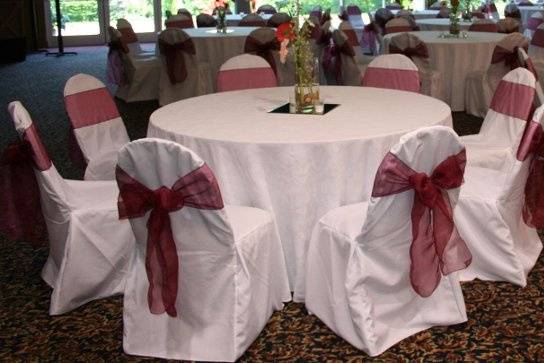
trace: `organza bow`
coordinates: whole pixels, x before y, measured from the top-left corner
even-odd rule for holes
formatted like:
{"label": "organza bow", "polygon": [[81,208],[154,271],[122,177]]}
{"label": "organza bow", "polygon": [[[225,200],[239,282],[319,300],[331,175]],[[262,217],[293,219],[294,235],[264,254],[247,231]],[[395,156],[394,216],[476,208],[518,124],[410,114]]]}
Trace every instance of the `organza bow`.
{"label": "organza bow", "polygon": [[519,47],[514,47],[512,51],[497,45],[494,49],[491,61],[492,64],[494,64],[502,62],[512,70],[516,68],[521,66],[519,60],[518,54],[517,52]]}
{"label": "organza bow", "polygon": [[187,77],[187,72],[184,53],[193,55],[196,54],[195,47],[191,38],[172,44],[168,43],[163,40],[159,40],[159,47],[161,54],[165,57],[167,69],[167,71],[171,84],[175,84],[183,82]]}
{"label": "organza bow", "polygon": [[131,177],[119,167],[116,170],[116,177],[120,192],[118,206],[120,219],[141,217],[151,210],[147,224],[148,233],[146,251],[146,270],[149,283],[148,296],[148,302],[151,314],[161,314],[165,312],[172,317],[177,317],[176,300],[178,292],[178,254],[171,226],[169,213],[180,210],[185,206],[201,209],[212,210],[223,209],[223,203],[217,182],[212,172],[206,164],[177,180],[171,188],[163,186],[155,190],[149,189]]}
{"label": "organza bow", "polygon": [[280,51],[280,44],[276,38],[270,41],[262,42],[254,37],[250,36],[246,39],[244,52],[255,54],[265,59],[269,63],[273,70],[275,74],[277,74],[276,65],[274,58],[273,51]]}
{"label": "organza bow", "polygon": [[454,224],[452,210],[446,190],[459,187],[463,181],[464,170],[466,163],[466,153],[464,148],[459,154],[450,156],[437,166],[430,177],[424,173],[418,173],[406,165],[392,153],[388,153],[382,162],[377,172],[372,194],[373,197],[383,197],[413,189],[415,193],[411,212],[412,226],[412,242],[410,250],[411,265],[410,272],[410,278],[413,289],[422,297],[427,297],[431,295],[439,284],[442,276],[467,267],[471,262],[472,257],[465,243],[458,234]]}

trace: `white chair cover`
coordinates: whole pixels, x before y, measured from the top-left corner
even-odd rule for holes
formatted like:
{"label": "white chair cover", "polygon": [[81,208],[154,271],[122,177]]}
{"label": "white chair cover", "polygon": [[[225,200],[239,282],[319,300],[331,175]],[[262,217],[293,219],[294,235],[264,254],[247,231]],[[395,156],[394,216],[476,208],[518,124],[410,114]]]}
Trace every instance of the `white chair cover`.
{"label": "white chair cover", "polygon": [[270,49],[268,54],[271,59],[266,59],[275,71],[276,76],[279,86],[290,86],[295,84],[295,68],[293,51],[291,49],[284,64],[280,61],[279,50],[279,45],[276,38],[275,30],[269,27],[262,27],[252,31],[246,39],[244,47],[244,52],[259,55],[255,52],[249,50],[253,49],[249,44],[254,40],[261,44],[267,44],[271,45],[275,43],[278,49]]}
{"label": "white chair cover", "polygon": [[[436,289],[430,296],[423,298],[414,291],[410,281],[412,233],[411,212],[415,192],[411,190],[384,197],[373,197],[368,201],[336,208],[323,216],[314,228],[309,246],[306,268],[305,304],[309,312],[313,313],[332,330],[351,344],[372,356],[380,354],[396,343],[409,336],[433,326],[457,324],[467,320],[465,306],[457,272],[442,277]],[[449,156],[458,154],[463,148],[452,128],[438,126],[419,130],[404,135],[390,152],[415,171],[431,174],[435,167]],[[446,190],[452,207],[454,208],[460,188]]]}
{"label": "white chair cover", "polygon": [[[282,250],[273,216],[268,212],[255,208],[235,206],[206,210],[186,206],[169,214],[179,266],[177,295],[175,301],[176,318],[164,313],[151,313],[148,303],[148,279],[146,271],[146,252],[148,237],[147,222],[150,214],[130,220],[137,241],[126,285],[123,314],[124,327],[123,346],[126,353],[172,359],[207,361],[234,361],[244,352],[264,327],[273,311],[282,309],[282,303],[291,299]],[[203,166],[204,162],[195,154],[177,143],[155,139],[140,139],[129,144],[120,151],[118,168],[147,188],[154,190],[165,186],[169,188],[182,177]]]}
{"label": "white chair cover", "polygon": [[[442,76],[440,72],[431,68],[429,61],[429,53],[426,44],[419,38],[415,35],[410,33],[403,33],[394,36],[390,39],[389,52],[395,54],[398,49],[401,54],[410,55],[411,60],[415,63],[419,70],[421,81],[421,93],[438,99],[445,100],[443,81]],[[391,52],[393,46],[395,51],[395,52]]]}
{"label": "white chair cover", "polygon": [[[495,63],[491,63],[486,72],[474,72],[467,75],[465,83],[465,107],[467,113],[480,117],[484,117],[487,112],[493,94],[500,80],[511,70],[511,66],[507,65],[502,61]],[[500,51],[501,47],[503,51],[513,53],[517,47],[528,48],[528,39],[519,33],[513,33],[505,36],[502,40],[498,42],[493,53]]]}
{"label": "white chair cover", "polygon": [[123,293],[130,254],[134,245],[134,238],[129,222],[118,220],[117,205],[118,189],[114,181],[79,181],[63,179],[51,162],[28,113],[21,103],[17,101],[9,104],[8,109],[17,131],[21,137],[29,142],[36,159],[35,173],[40,190],[41,208],[46,224],[49,237],[49,255],[42,271],[42,278],[53,288],[49,311],[51,315],[63,314],[93,300]]}
{"label": "white chair cover", "polygon": [[147,51],[142,48],[137,36],[128,20],[122,18],[117,20],[116,26],[118,31],[120,32],[122,41],[126,44],[129,50],[129,55],[133,57],[153,57],[155,53],[154,51]]}
{"label": "white chair cover", "polygon": [[[189,35],[181,29],[175,28],[163,30],[159,35],[160,72],[159,87],[159,104],[162,106],[180,100],[206,94],[211,92],[206,85],[212,84],[209,64],[197,61],[196,50]],[[186,77],[183,79],[173,80],[169,71],[168,65],[168,61],[172,62],[172,71],[177,72],[182,65],[179,62],[179,56],[183,56],[183,62],[186,72]],[[181,47],[183,44],[192,45],[193,52],[187,51],[177,51],[171,50],[175,53],[169,61],[167,57],[169,50],[165,47]],[[161,42],[165,45],[160,46]]]}
{"label": "white chair cover", "polygon": [[511,17],[506,17],[508,18],[501,19],[496,23],[498,28],[498,32],[508,34],[518,32],[522,31],[521,30],[521,26],[520,21],[516,19]]}
{"label": "white chair cover", "polygon": [[117,162],[117,152],[124,145],[130,141],[127,132],[114,101],[104,84],[94,77],[86,74],[77,74],[69,79],[65,84],[64,93],[65,106],[70,120],[75,138],[87,163],[84,180],[115,180],[115,166]]}
{"label": "white chair cover", "polygon": [[400,32],[408,32],[413,30],[412,26],[408,20],[402,17],[398,17],[390,20],[385,24],[385,34],[395,33]]}
{"label": "white chair cover", "polygon": [[325,70],[327,80],[327,84],[339,84],[347,86],[359,86],[361,81],[361,77],[366,66],[361,57],[357,57],[357,53],[354,48],[350,43],[343,31],[339,30],[335,30],[332,34],[333,45],[325,50],[323,62]]}
{"label": "white chair cover", "polygon": [[416,65],[407,57],[401,54],[389,54],[379,56],[369,64],[364,74],[362,82],[362,86],[372,87],[394,89],[415,92],[420,92],[420,82],[419,71]]}
{"label": "white chair cover", "polygon": [[[524,223],[521,212],[524,202],[524,189],[527,178],[530,160],[521,161],[517,159],[518,148],[526,127],[534,93],[535,78],[527,69],[518,68],[509,73],[500,84],[490,109],[479,134],[472,137],[462,137],[467,146],[468,162],[465,175],[465,181],[455,213],[458,230],[467,243],[473,255],[473,263],[461,275],[461,280],[470,280],[477,278],[483,280],[508,281],[521,286],[526,286],[527,276],[537,260],[543,245],[535,230]],[[541,123],[543,109],[539,108],[535,113],[535,118]]]}
{"label": "white chair cover", "polygon": [[166,29],[167,28],[178,28],[182,29],[187,28],[194,28],[193,18],[189,16],[184,13],[181,14],[172,16],[168,18],[165,22]]}
{"label": "white chair cover", "polygon": [[363,69],[375,58],[372,56],[365,55],[360,41],[363,35],[363,28],[354,28],[350,22],[346,21],[342,21],[338,28],[345,36],[350,44],[353,48],[355,52],[355,59],[360,68]]}
{"label": "white chair cover", "polygon": [[221,67],[217,79],[217,88],[218,92],[230,91],[256,88],[277,87],[277,79],[272,69],[266,60],[261,57],[249,54],[244,54],[228,59]]}

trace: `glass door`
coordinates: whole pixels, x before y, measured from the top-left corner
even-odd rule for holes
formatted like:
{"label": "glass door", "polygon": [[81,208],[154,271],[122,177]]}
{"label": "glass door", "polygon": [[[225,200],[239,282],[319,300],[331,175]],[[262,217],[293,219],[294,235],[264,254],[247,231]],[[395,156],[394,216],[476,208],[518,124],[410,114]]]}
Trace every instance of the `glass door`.
{"label": "glass door", "polygon": [[[107,26],[116,27],[117,18],[125,18],[130,22],[141,41],[155,41],[157,32],[161,30],[161,0],[59,0],[62,15],[61,22],[61,29],[65,46],[96,45],[102,45],[107,43]],[[45,0],[49,2],[47,20],[49,27],[49,44],[54,48],[57,44],[57,26],[55,6],[55,0]]]}

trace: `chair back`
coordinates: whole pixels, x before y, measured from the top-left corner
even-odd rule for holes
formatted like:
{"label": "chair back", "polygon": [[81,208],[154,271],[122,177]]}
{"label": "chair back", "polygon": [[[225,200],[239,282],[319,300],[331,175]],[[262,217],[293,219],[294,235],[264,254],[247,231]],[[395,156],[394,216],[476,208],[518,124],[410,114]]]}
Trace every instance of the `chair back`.
{"label": "chair back", "polygon": [[398,17],[390,20],[386,23],[385,28],[385,34],[388,34],[402,32],[408,32],[413,30],[412,26],[408,20],[404,18],[400,17]]}
{"label": "chair back", "polygon": [[520,22],[516,18],[508,17],[507,18],[501,19],[497,22],[498,32],[501,33],[509,34],[517,32],[520,32]]}
{"label": "chair back", "polygon": [[[132,319],[147,320],[150,332],[174,330],[180,341],[185,341],[195,333],[191,328],[196,318],[200,326],[228,325],[234,317],[235,291],[234,278],[238,261],[233,232],[221,199],[219,188],[212,171],[195,153],[175,142],[156,139],[142,139],[126,144],[119,152],[116,178],[120,189],[119,210],[120,217],[129,218],[136,238],[135,252],[125,291],[124,314]],[[223,335],[217,337],[217,341],[228,342],[233,339],[228,328]],[[222,352],[223,356],[229,356],[230,352]]]}
{"label": "chair back", "polygon": [[184,8],[180,8],[179,10],[178,8],[177,15],[184,15],[190,18],[192,18],[192,14],[191,13],[188,9]]}
{"label": "chair back", "polygon": [[490,107],[484,119],[480,132],[483,138],[498,147],[517,149],[524,131],[527,120],[533,108],[536,80],[532,73],[526,69],[520,67],[511,71],[504,76],[496,89],[491,102]]}
{"label": "chair back", "polygon": [[114,101],[106,86],[95,77],[85,74],[78,74],[73,76],[66,82],[64,90],[64,102],[71,124],[74,135],[84,157],[87,162],[94,157],[109,151],[116,151],[130,141],[124,124]]}
{"label": "chair back", "polygon": [[121,34],[121,39],[124,44],[128,47],[130,55],[136,55],[142,52],[142,49],[137,36],[133,29],[132,25],[125,19],[122,18],[117,20],[117,24],[116,25],[117,29]]}
{"label": "chair back", "polygon": [[199,28],[212,27],[216,27],[217,25],[217,21],[213,16],[209,14],[201,13],[196,17],[197,27]]}
{"label": "chair back", "polygon": [[356,48],[361,46],[360,45],[359,39],[360,39],[362,35],[362,27],[357,33],[349,21],[342,21],[339,25],[338,29],[342,31],[347,38],[352,47]]}
{"label": "chair back", "polygon": [[[357,238],[360,248],[364,250],[368,260],[381,261],[392,257],[385,254],[395,247],[395,262],[388,274],[388,279],[393,278],[394,288],[375,291],[370,286],[367,290],[371,295],[372,300],[379,304],[391,300],[391,294],[396,293],[395,304],[409,307],[405,317],[392,318],[401,321],[412,318],[416,307],[425,303],[426,299],[416,299],[416,293],[424,297],[430,297],[435,291],[450,287],[450,282],[445,284],[442,276],[466,267],[471,262],[471,254],[455,228],[453,212],[457,203],[463,178],[466,159],[465,149],[456,133],[450,127],[434,126],[416,130],[403,135],[385,156],[376,174],[372,195],[369,201],[365,220],[360,234]],[[444,206],[442,214],[435,206],[432,217],[431,212],[421,205],[420,193],[426,194],[422,187],[418,187],[417,179],[421,179],[427,185],[432,184]],[[428,235],[432,233],[427,229],[431,218],[434,222],[433,227],[435,234],[442,237],[442,241]],[[441,234],[443,230],[448,230],[448,235]],[[439,245],[445,243],[441,252]]]}
{"label": "chair back", "polygon": [[165,22],[166,29],[167,28],[178,28],[182,29],[189,28],[194,28],[194,25],[192,17],[188,16],[184,13],[176,15],[175,15],[168,18]]}
{"label": "chair back", "polygon": [[534,64],[531,58],[523,48],[517,48],[520,66],[528,70],[532,73],[535,78],[535,95],[534,102],[535,108],[540,106],[544,104],[544,92],[539,81],[539,76]]}
{"label": "chair back", "polygon": [[272,87],[277,87],[277,79],[272,69],[266,60],[261,57],[249,54],[244,54],[228,59],[221,67],[217,79],[217,89],[219,92],[239,90]]}
{"label": "chair back", "polygon": [[238,26],[245,27],[264,27],[266,26],[266,22],[262,17],[257,14],[248,14],[241,19],[238,25]]}
{"label": "chair back", "polygon": [[512,33],[507,35],[496,44],[492,56],[491,63],[486,73],[486,79],[491,90],[494,91],[501,80],[509,71],[519,66],[517,51],[517,48],[521,47],[527,49],[528,47],[528,39],[520,33]]}
{"label": "chair back", "polygon": [[244,52],[260,56],[268,62],[274,71],[277,76],[277,66],[279,62],[279,53],[280,45],[275,34],[275,30],[268,27],[264,27],[253,30],[247,37],[244,46]]}
{"label": "chair back", "polygon": [[544,21],[544,15],[542,12],[538,11],[533,13],[532,13],[528,20],[527,21],[527,28],[532,31],[536,31],[536,30]]}
{"label": "chair back", "polygon": [[536,30],[532,36],[528,51],[529,51],[529,54],[535,61],[544,62],[544,24],[541,24]]}
{"label": "chair back", "polygon": [[346,35],[340,30],[334,30],[332,34],[333,45],[324,49],[323,62],[323,66],[327,79],[327,84],[332,84],[352,86],[356,86],[360,85],[361,73],[359,68],[355,59],[356,53],[355,49],[350,43]]}
{"label": "chair back", "polygon": [[429,53],[427,45],[418,37],[411,33],[402,33],[391,37],[389,44],[389,54],[402,54],[408,57],[417,65],[419,69],[425,69],[429,67]]}
{"label": "chair back", "polygon": [[420,92],[420,78],[417,66],[407,57],[401,54],[388,54],[379,56],[372,61],[368,66],[363,76],[362,85],[368,87],[374,87],[416,92]]}
{"label": "chair back", "polygon": [[506,18],[522,19],[521,18],[521,13],[518,7],[514,2],[507,4],[504,10],[505,19]]}
{"label": "chair back", "polygon": [[487,19],[477,19],[470,25],[468,30],[470,31],[479,32],[492,32],[496,33],[499,29],[497,24],[493,20]]}
{"label": "chair back", "polygon": [[382,33],[383,34],[385,34],[385,29],[386,23],[395,17],[391,10],[383,8],[380,8],[375,12],[374,16],[374,20],[379,29]]}
{"label": "chair back", "polygon": [[[287,23],[291,21],[291,17],[290,15],[286,13],[280,12],[281,13],[276,13],[271,16],[268,20],[267,22],[267,26],[276,28],[282,24]],[[319,26],[319,22],[316,22],[315,25],[317,27]]]}
{"label": "chair back", "polygon": [[272,15],[277,13],[277,11],[275,7],[271,5],[266,4],[259,6],[259,7],[256,12],[258,14],[267,14]]}

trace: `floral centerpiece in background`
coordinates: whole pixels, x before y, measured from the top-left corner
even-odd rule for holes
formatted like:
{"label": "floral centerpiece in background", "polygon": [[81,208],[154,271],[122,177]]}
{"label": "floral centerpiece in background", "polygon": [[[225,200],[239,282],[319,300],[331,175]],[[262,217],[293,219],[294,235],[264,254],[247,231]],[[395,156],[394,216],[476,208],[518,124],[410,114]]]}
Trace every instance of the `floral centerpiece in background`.
{"label": "floral centerpiece in background", "polygon": [[450,17],[450,26],[449,30],[450,34],[454,35],[458,35],[460,33],[459,16],[459,4],[460,4],[459,0],[450,0],[450,6],[451,4],[449,19]]}
{"label": "floral centerpiece in background", "polygon": [[228,7],[229,7],[228,0],[216,0],[214,4],[214,11],[217,15],[217,32],[220,33],[226,33],[227,31],[226,15]]}
{"label": "floral centerpiece in background", "polygon": [[285,23],[278,27],[276,33],[276,37],[280,44],[280,61],[285,64],[290,49],[292,49],[294,58],[295,70],[295,80],[294,95],[296,103],[296,113],[314,113],[314,101],[319,100],[319,74],[318,63],[313,53],[310,41],[312,28],[318,25],[306,20],[302,26],[299,26],[300,12],[300,2],[296,1],[296,15],[292,17],[291,22]]}

